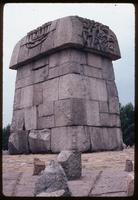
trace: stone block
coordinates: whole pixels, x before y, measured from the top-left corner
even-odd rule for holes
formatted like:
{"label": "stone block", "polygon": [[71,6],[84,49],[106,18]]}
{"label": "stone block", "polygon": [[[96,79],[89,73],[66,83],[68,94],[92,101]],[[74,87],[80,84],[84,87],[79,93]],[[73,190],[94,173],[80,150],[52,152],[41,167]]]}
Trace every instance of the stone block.
{"label": "stone block", "polygon": [[82,98],[86,99],[86,98],[88,99],[89,98],[88,94],[89,95],[88,87],[86,86],[87,82],[86,83],[86,78],[77,74],[68,74],[64,76],[62,76],[60,77],[59,82],[59,99],[74,98]]}
{"label": "stone block", "polygon": [[30,77],[32,74],[32,63],[27,63],[29,64],[26,64],[22,66],[20,66],[20,67],[17,71],[17,80],[23,79],[27,77]]}
{"label": "stone block", "polygon": [[127,185],[127,196],[133,196],[134,194],[134,187],[135,189],[134,184],[134,175],[132,174],[128,174]]}
{"label": "stone block", "polygon": [[119,115],[115,114],[104,113],[100,113],[100,122],[101,126],[107,126],[116,127],[120,127],[120,119]]}
{"label": "stone block", "polygon": [[134,171],[133,170],[133,164],[132,160],[128,160],[127,158],[125,166],[125,171],[130,172]]}
{"label": "stone block", "polygon": [[21,89],[16,89],[15,92],[14,97],[14,101],[13,108],[14,110],[19,109],[20,109],[21,95]]}
{"label": "stone block", "polygon": [[36,129],[37,127],[37,110],[36,106],[31,107],[25,108],[24,113],[25,111],[25,129],[27,130]]}
{"label": "stone block", "polygon": [[41,130],[31,130],[29,134],[29,147],[31,152],[34,153],[42,153],[50,151],[50,130],[48,129],[45,129]]}
{"label": "stone block", "polygon": [[91,150],[93,151],[97,151],[114,150],[121,150],[122,148],[122,139],[121,139],[122,137],[120,128],[103,128],[93,127],[89,127],[91,142]]}
{"label": "stone block", "polygon": [[54,110],[53,106],[54,102],[52,101],[45,101],[45,104],[40,104],[38,107],[38,115],[39,117],[53,115],[54,114]]}
{"label": "stone block", "polygon": [[50,80],[43,83],[43,103],[45,103],[47,101],[51,101],[58,100],[58,88],[59,78],[55,78],[55,79]]}
{"label": "stone block", "polygon": [[103,101],[107,101],[107,93],[106,84],[104,80],[93,78],[88,78],[88,84],[87,82],[88,86],[86,87],[89,87],[90,98],[93,100]]}
{"label": "stone block", "polygon": [[42,82],[46,80],[48,76],[48,65],[45,66],[41,68],[37,68],[39,69],[33,71],[33,83],[37,83]]}
{"label": "stone block", "polygon": [[40,117],[39,116],[37,123],[37,127],[38,129],[51,128],[55,126],[54,121],[54,115],[50,115],[52,116]]}
{"label": "stone block", "polygon": [[8,147],[10,155],[11,154],[27,154],[29,153],[28,140],[28,131],[16,131],[18,132],[14,132],[10,135],[9,140]]}
{"label": "stone block", "polygon": [[63,169],[59,163],[53,160],[51,160],[51,161],[47,167],[45,169],[42,174],[38,179],[35,184],[34,193],[35,196],[42,192],[48,192],[46,193],[53,192],[54,192],[61,189],[65,190],[65,196],[69,196],[71,195],[69,190],[67,182],[67,178]]}
{"label": "stone block", "polygon": [[33,89],[33,105],[37,105],[42,104],[43,100],[43,91],[42,84],[40,83],[38,84],[34,84]]}
{"label": "stone block", "polygon": [[98,78],[102,79],[102,70],[98,68],[89,66],[88,65],[84,65],[84,75],[91,77]]}
{"label": "stone block", "polygon": [[86,128],[82,126],[72,126],[68,127],[62,127],[52,128],[51,137],[51,151],[57,153],[63,150],[68,150],[72,149],[72,142],[73,134],[76,134],[77,138],[77,147],[78,151],[85,152],[86,152],[90,149],[90,145],[89,134]]}
{"label": "stone block", "polygon": [[119,114],[120,112],[119,105],[119,101],[118,97],[110,97],[109,100],[109,111],[110,113],[114,113]]}
{"label": "stone block", "polygon": [[33,105],[33,86],[28,86],[21,89],[21,105],[20,103],[21,108],[23,108],[28,107]]}
{"label": "stone block", "polygon": [[101,180],[97,182],[96,187],[92,190],[90,195],[91,197],[98,196],[98,197],[102,195],[102,197],[105,196],[111,196],[108,194],[113,194],[113,196],[119,196],[118,192],[125,192],[120,196],[127,196],[124,193],[126,192],[127,184],[127,173],[124,172],[120,170],[116,170],[108,169],[102,172],[100,179]]}
{"label": "stone block", "polygon": [[41,159],[35,158],[34,159],[34,164],[33,175],[40,175],[40,174],[45,168],[45,162],[40,160]]}
{"label": "stone block", "polygon": [[114,81],[115,77],[114,74],[113,65],[111,60],[103,57],[102,60],[102,75],[103,79]]}
{"label": "stone block", "polygon": [[56,67],[49,68],[49,72],[48,79],[56,78],[56,77],[60,76],[59,73],[59,66],[54,66]]}
{"label": "stone block", "polygon": [[100,124],[99,110],[99,106],[98,102],[94,101],[85,100],[87,101],[85,101],[86,109],[85,107],[86,111],[87,125],[90,125],[99,126]]}
{"label": "stone block", "polygon": [[28,58],[31,58],[36,56],[41,53],[41,48],[42,44],[41,43],[37,45],[33,48],[29,48],[28,51],[29,49],[28,54]]}
{"label": "stone block", "polygon": [[88,51],[87,56],[87,65],[98,68],[102,69],[102,57],[99,55],[93,53],[89,53]]}
{"label": "stone block", "polygon": [[22,110],[15,110],[13,111],[12,122],[10,127],[10,131],[12,132],[16,130],[23,130],[25,125],[24,112],[23,108]]}
{"label": "stone block", "polygon": [[32,61],[32,70],[38,70],[40,68],[47,66],[49,64],[48,61],[48,56],[45,56],[41,58],[37,60],[36,59],[33,63]]}
{"label": "stone block", "polygon": [[80,125],[86,124],[86,120],[85,107],[84,101],[81,99],[66,99],[64,100],[60,100],[55,102],[55,120],[56,126],[76,125]]}
{"label": "stone block", "polygon": [[106,82],[107,86],[107,91],[109,98],[112,97],[118,97],[118,94],[115,82],[113,81],[108,81]]}
{"label": "stone block", "polygon": [[82,168],[81,163],[81,153],[77,151],[69,151],[65,150],[67,151],[61,151],[57,158],[57,160],[61,165],[63,168],[68,179],[68,180],[72,180],[79,179],[81,176],[81,172]]}
{"label": "stone block", "polygon": [[99,112],[104,113],[108,113],[109,111],[108,107],[108,103],[103,101],[100,101],[99,104]]}
{"label": "stone block", "polygon": [[16,80],[16,84],[15,88],[17,89],[27,87],[25,86],[29,86],[33,84],[33,75],[29,76],[23,79]]}

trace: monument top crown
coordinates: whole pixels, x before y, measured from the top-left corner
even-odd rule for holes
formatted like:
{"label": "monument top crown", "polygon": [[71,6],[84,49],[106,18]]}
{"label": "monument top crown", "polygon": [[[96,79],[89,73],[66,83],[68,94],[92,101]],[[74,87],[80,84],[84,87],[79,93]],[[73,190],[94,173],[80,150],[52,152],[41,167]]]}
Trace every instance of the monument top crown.
{"label": "monument top crown", "polygon": [[120,52],[118,42],[115,34],[110,30],[108,26],[102,24],[89,19],[84,18],[76,16],[69,16],[52,21],[44,24],[36,29],[31,31],[24,37],[18,42],[14,48],[11,59],[10,66],[11,69],[16,69],[20,66],[32,60],[34,60],[46,54],[49,54],[62,49],[69,48],[76,48],[82,50],[91,52],[102,55],[112,60],[116,60],[120,58]]}

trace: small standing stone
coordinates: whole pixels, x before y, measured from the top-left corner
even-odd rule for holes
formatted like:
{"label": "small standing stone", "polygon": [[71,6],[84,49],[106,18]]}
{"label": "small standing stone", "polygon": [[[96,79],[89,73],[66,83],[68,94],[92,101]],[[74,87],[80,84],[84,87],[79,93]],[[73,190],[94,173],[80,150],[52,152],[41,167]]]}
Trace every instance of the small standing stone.
{"label": "small standing stone", "polygon": [[134,192],[134,176],[131,174],[129,174],[127,182],[127,196],[133,196]]}
{"label": "small standing stone", "polygon": [[131,160],[126,160],[125,171],[130,172],[134,171],[133,170],[133,164]]}
{"label": "small standing stone", "polygon": [[34,168],[33,175],[40,175],[41,171],[45,169],[45,162],[40,160],[41,159],[35,158],[34,159]]}
{"label": "small standing stone", "polygon": [[65,150],[67,151],[63,151],[59,154],[57,159],[59,163],[60,163],[64,170],[68,179],[69,180],[73,180],[77,179],[81,177],[81,172],[82,168],[81,163],[81,152],[70,150]]}

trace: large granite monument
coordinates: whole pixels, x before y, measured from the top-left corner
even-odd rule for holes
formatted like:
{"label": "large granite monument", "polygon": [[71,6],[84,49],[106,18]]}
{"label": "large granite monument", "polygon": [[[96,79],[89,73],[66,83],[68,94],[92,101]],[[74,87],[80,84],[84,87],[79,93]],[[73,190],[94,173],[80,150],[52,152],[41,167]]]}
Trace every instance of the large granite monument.
{"label": "large granite monument", "polygon": [[109,27],[95,21],[75,16],[70,16],[47,23],[30,32],[16,44],[11,58],[10,69],[17,70],[13,110],[13,114],[11,126],[11,134],[9,140],[9,150],[10,154],[27,153],[58,152],[70,149],[74,135],[77,139],[77,149],[82,152],[88,152],[107,150],[117,150],[122,149],[122,135],[120,127],[119,106],[118,92],[116,87],[112,60],[116,60],[120,58],[120,52],[116,36],[109,28]]}

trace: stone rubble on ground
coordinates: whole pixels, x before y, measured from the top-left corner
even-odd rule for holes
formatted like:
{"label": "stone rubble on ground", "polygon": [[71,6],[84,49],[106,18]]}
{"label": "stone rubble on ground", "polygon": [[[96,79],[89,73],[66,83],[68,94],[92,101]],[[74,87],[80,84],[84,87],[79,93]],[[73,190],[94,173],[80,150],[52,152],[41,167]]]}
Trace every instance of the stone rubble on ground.
{"label": "stone rubble on ground", "polygon": [[35,184],[34,194],[35,196],[42,192],[44,192],[49,193],[54,192],[58,190],[62,190],[63,189],[65,191],[64,196],[71,196],[71,194],[68,187],[67,178],[65,173],[63,169],[59,163],[57,161],[51,160],[48,166],[46,166],[46,167],[42,174],[38,179]]}

